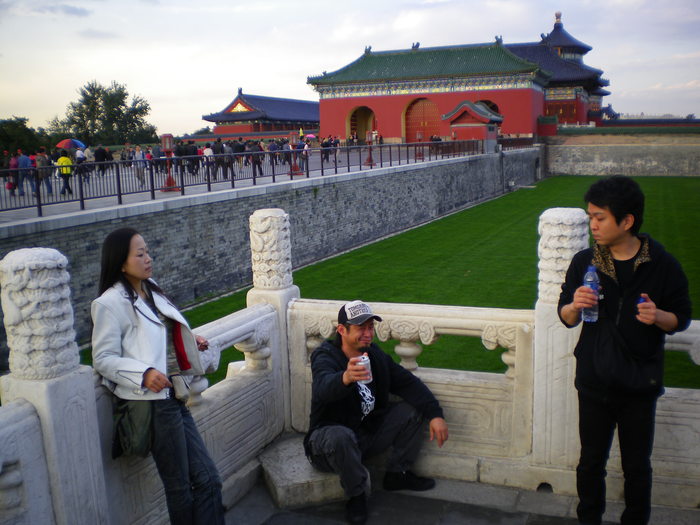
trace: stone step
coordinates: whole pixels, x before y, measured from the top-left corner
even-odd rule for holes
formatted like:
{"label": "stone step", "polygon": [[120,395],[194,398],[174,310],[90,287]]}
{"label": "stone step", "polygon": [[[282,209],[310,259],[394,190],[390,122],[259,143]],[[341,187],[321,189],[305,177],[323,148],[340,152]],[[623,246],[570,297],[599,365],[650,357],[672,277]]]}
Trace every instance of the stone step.
{"label": "stone step", "polygon": [[297,434],[284,436],[266,448],[259,457],[263,470],[265,482],[275,503],[279,508],[288,509],[310,506],[343,499],[344,493],[337,474],[321,472],[312,467],[305,455],[303,447],[303,435]]}

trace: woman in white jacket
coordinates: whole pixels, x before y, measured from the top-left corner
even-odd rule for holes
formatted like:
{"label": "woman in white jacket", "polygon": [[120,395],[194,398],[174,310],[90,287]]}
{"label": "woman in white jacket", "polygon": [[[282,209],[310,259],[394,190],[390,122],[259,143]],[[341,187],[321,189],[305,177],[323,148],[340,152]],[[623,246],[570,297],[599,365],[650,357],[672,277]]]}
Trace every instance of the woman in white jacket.
{"label": "woman in white jacket", "polygon": [[113,457],[123,454],[146,455],[151,452],[164,485],[170,521],[174,524],[224,524],[220,477],[184,401],[189,377],[203,373],[198,354],[209,346],[205,338],[193,334],[184,318],[155,282],[151,280],[152,260],[143,237],[133,228],[121,228],[109,234],[103,243],[99,296],[92,304],[91,311],[94,325],[92,339],[93,365],[105,384],[115,395],[115,437]]}

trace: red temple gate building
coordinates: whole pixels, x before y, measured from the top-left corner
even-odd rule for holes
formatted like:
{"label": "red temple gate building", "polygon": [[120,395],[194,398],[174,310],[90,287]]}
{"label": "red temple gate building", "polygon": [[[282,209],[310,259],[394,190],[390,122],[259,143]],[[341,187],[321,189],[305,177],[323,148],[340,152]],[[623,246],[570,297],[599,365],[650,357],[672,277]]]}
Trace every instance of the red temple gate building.
{"label": "red temple gate building", "polygon": [[532,137],[538,133],[538,118],[555,115],[560,123],[588,124],[590,112],[600,112],[602,97],[610,93],[601,88],[608,85],[601,72],[584,64],[582,58],[592,48],[570,36],[563,28],[561,14],[557,13],[553,31],[538,42],[506,45],[498,36],[495,43],[422,48],[416,42],[411,49],[375,52],[368,46],[361,57],[339,70],[308,78],[307,82],[320,94],[321,135],[348,136],[354,132],[361,139],[379,134],[387,142],[417,142],[438,136],[444,139],[482,139],[498,130],[501,135]]}
{"label": "red temple gate building", "polygon": [[234,137],[243,136],[249,138],[272,138],[285,137],[302,129],[306,133],[313,131],[317,132],[319,125],[319,103],[314,101],[279,98],[245,94],[239,87],[237,96],[220,112],[203,116],[203,120],[215,123],[213,137]]}

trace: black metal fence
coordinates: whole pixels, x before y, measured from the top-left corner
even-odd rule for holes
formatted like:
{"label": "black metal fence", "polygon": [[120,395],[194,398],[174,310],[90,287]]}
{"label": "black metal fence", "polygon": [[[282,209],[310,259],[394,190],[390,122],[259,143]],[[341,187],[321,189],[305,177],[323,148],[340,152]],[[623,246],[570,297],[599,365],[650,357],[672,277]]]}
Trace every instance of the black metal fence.
{"label": "black metal fence", "polygon": [[123,204],[124,197],[133,194],[149,194],[152,201],[157,193],[170,192],[185,195],[188,188],[207,186],[205,191],[215,191],[230,188],[243,181],[272,183],[297,177],[321,176],[374,168],[418,163],[444,158],[483,154],[483,141],[473,140],[402,144],[390,144],[347,147],[313,148],[309,150],[280,150],[272,152],[251,152],[205,156],[165,157],[149,160],[135,160],[83,163],[59,167],[55,165],[43,168],[10,169],[0,170],[0,178],[4,187],[0,192],[0,212],[35,207],[39,217],[43,216],[43,208],[57,203],[78,202],[81,210],[85,209],[85,202],[90,199],[114,198],[117,204]]}

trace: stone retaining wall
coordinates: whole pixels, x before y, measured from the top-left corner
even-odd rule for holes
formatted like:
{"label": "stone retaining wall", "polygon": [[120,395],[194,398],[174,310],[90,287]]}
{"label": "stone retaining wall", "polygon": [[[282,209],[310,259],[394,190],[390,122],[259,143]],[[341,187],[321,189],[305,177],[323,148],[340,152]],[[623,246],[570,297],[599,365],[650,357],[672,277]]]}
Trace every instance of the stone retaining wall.
{"label": "stone retaining wall", "polygon": [[617,175],[640,176],[700,176],[700,144],[690,144],[666,143],[662,144],[558,145],[547,145],[546,150],[546,172],[551,175],[589,175],[602,176]]}

